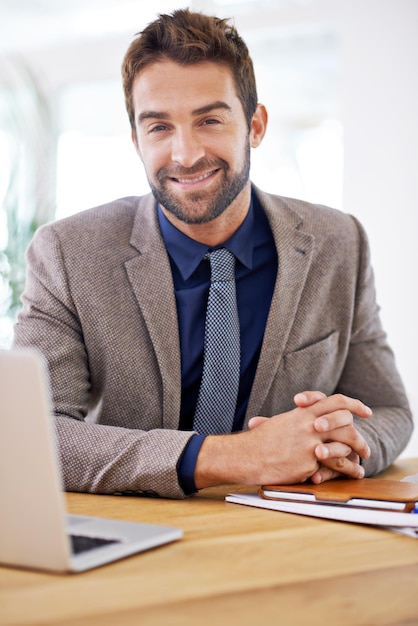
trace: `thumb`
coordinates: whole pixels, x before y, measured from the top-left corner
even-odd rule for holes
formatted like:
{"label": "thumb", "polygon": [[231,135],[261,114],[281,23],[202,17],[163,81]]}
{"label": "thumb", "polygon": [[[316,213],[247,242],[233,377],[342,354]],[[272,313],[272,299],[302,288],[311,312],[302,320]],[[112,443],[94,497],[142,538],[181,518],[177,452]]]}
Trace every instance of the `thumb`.
{"label": "thumb", "polygon": [[301,408],[304,407],[308,407],[316,403],[316,402],[326,398],[326,396],[323,392],[319,391],[304,391],[306,392],[299,393],[294,396],[294,401],[296,405]]}
{"label": "thumb", "polygon": [[270,418],[259,416],[254,416],[256,417],[252,417],[249,421],[248,426],[250,430],[255,428],[269,419]]}

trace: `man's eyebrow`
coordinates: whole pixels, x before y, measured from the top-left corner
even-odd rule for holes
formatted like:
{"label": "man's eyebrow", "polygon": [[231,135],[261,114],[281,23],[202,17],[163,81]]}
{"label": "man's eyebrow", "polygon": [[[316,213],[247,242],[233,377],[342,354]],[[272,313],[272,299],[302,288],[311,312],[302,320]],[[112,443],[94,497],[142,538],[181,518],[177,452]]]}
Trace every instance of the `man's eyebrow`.
{"label": "man's eyebrow", "polygon": [[168,113],[149,110],[150,111],[145,111],[139,114],[138,119],[138,123],[140,123],[145,120],[148,119],[166,119],[170,117]]}
{"label": "man's eyebrow", "polygon": [[[230,106],[226,103],[222,101],[217,101],[208,104],[193,110],[192,113],[193,116],[203,115],[217,109],[223,109],[228,111],[232,110]],[[150,119],[170,119],[170,114],[163,111],[159,111],[149,110],[143,112],[139,114],[138,119],[139,124],[145,120]]]}
{"label": "man's eyebrow", "polygon": [[217,102],[210,103],[192,111],[193,116],[194,115],[200,115],[211,112],[212,110],[217,109],[223,109],[228,111],[232,111],[231,107],[226,103],[222,101],[215,101]]}

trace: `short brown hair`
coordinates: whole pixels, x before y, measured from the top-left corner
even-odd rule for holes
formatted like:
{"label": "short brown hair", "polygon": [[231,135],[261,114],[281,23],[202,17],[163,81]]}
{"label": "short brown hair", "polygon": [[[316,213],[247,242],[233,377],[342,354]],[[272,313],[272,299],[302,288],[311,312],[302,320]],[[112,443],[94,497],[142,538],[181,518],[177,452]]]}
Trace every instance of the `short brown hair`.
{"label": "short brown hair", "polygon": [[205,61],[212,61],[226,65],[232,70],[238,96],[241,101],[249,129],[257,104],[257,93],[253,65],[247,46],[229,20],[212,17],[185,9],[179,9],[168,15],[162,14],[137,35],[127,51],[122,64],[122,73],[125,102],[131,126],[135,132],[135,117],[132,96],[133,85],[136,77],[144,67],[154,62],[168,59],[183,65],[188,65]]}

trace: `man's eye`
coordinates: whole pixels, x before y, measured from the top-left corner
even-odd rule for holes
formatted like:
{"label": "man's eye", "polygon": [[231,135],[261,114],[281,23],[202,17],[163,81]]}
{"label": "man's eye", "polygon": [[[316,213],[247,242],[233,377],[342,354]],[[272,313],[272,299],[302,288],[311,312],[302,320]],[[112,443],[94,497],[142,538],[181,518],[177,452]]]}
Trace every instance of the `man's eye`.
{"label": "man's eye", "polygon": [[161,124],[154,126],[150,128],[149,132],[153,133],[154,132],[160,132],[166,130],[167,128],[165,125]]}
{"label": "man's eye", "polygon": [[220,123],[219,120],[212,118],[206,120],[202,123],[205,125],[215,125]]}

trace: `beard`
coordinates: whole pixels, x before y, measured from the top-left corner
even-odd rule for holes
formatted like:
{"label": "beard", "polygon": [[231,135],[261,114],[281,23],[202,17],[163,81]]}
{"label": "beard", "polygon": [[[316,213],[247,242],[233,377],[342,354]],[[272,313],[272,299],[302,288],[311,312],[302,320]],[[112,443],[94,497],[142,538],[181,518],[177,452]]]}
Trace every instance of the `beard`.
{"label": "beard", "polygon": [[[230,168],[227,162],[221,159],[201,159],[191,168],[161,168],[157,173],[156,178],[159,184],[154,184],[147,174],[149,184],[156,201],[179,220],[187,224],[202,224],[214,220],[226,210],[245,187],[249,179],[250,165],[250,146],[248,141],[245,148],[243,168],[231,176]],[[189,192],[179,199],[174,192],[169,189],[168,183],[169,179],[197,175],[203,171],[207,172],[217,170],[222,173],[222,177],[215,190]]]}

